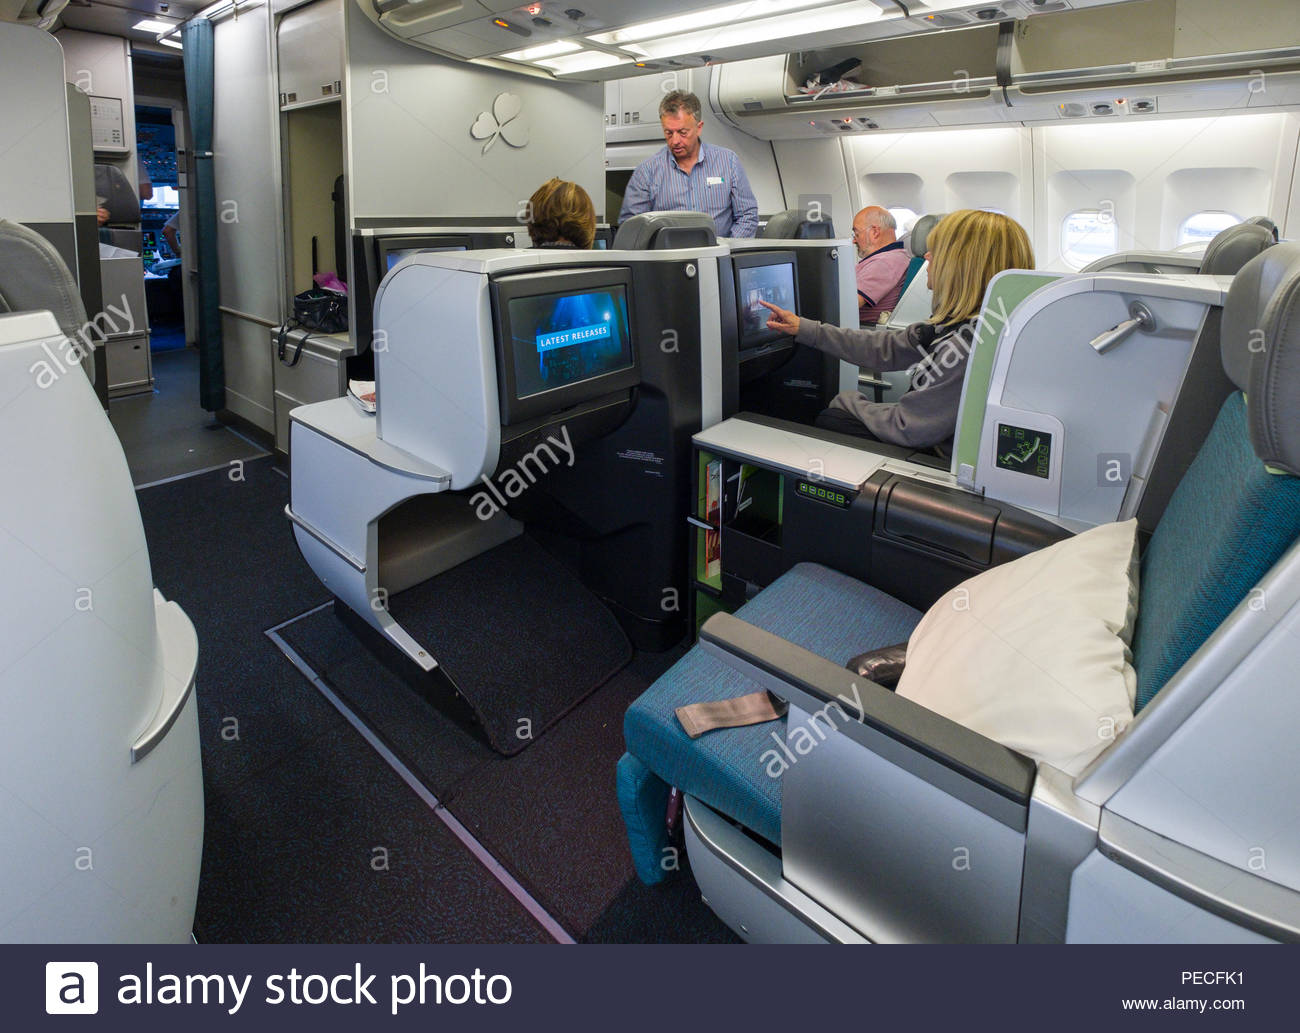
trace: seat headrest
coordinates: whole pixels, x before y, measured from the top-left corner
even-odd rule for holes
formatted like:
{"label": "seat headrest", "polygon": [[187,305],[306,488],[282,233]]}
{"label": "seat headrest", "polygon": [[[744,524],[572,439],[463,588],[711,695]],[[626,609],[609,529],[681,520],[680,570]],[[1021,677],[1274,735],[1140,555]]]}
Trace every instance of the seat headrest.
{"label": "seat headrest", "polygon": [[1300,421],[1294,417],[1300,409],[1300,242],[1274,245],[1250,260],[1236,275],[1229,290],[1221,325],[1221,355],[1227,376],[1246,394],[1251,440],[1256,454],[1269,466],[1300,476]]}
{"label": "seat headrest", "polygon": [[1235,275],[1255,256],[1275,242],[1272,232],[1259,225],[1246,222],[1224,229],[1212,239],[1207,247],[1199,268],[1199,273],[1213,275]]}
{"label": "seat headrest", "polygon": [[771,216],[761,234],[762,238],[779,239],[834,239],[833,222],[828,218],[811,219],[807,213],[799,209],[788,209]]}
{"label": "seat headrest", "polygon": [[712,218],[705,213],[690,211],[645,212],[632,217],[619,226],[613,242],[613,248],[621,250],[659,250],[716,246],[717,242],[716,228]]}
{"label": "seat headrest", "polygon": [[[88,322],[76,280],[61,256],[47,239],[22,225],[0,218],[0,312],[50,311],[66,337],[78,342]],[[93,363],[87,367],[93,379]]]}
{"label": "seat headrest", "polygon": [[64,334],[71,337],[85,326],[87,319],[75,278],[53,245],[44,237],[20,224],[0,219],[0,310],[14,312],[41,310],[51,311]]}
{"label": "seat headrest", "polygon": [[138,190],[138,185],[131,184],[123,171],[117,165],[103,164],[95,164],[95,191],[97,195],[106,198],[104,205],[110,213],[109,226],[131,225],[139,222],[141,217]]}
{"label": "seat headrest", "polygon": [[917,220],[910,231],[908,248],[911,255],[917,258],[923,258],[928,248],[927,243],[929,234],[946,213],[924,215]]}
{"label": "seat headrest", "polygon": [[1277,225],[1270,217],[1260,215],[1245,220],[1246,224],[1261,226],[1270,232],[1275,242],[1279,241],[1279,234]]}

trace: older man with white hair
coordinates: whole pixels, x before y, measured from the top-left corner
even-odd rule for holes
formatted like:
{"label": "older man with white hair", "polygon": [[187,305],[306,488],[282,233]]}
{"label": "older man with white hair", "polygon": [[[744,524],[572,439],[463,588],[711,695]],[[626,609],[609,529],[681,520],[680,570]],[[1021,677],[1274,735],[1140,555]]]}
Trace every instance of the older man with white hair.
{"label": "older man with white hair", "polygon": [[856,273],[860,319],[861,326],[875,326],[883,313],[891,312],[901,297],[903,281],[911,258],[896,235],[897,223],[890,211],[878,206],[868,206],[857,213],[853,222],[852,236],[859,256]]}

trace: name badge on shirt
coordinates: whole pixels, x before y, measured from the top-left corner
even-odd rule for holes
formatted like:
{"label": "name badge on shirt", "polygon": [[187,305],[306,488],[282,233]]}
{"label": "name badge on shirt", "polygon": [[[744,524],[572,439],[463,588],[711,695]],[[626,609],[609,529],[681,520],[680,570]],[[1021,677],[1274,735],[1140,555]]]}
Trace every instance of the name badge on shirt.
{"label": "name badge on shirt", "polygon": [[722,177],[710,176],[706,178],[706,185],[710,186],[719,185],[723,185],[726,180]]}

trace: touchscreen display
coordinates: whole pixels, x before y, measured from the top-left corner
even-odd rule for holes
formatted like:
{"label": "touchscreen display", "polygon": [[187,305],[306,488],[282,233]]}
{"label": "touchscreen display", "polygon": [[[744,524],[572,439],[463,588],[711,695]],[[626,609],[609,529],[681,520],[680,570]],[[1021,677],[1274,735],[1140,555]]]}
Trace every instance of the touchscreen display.
{"label": "touchscreen display", "polygon": [[737,270],[738,278],[742,341],[769,333],[767,322],[772,313],[759,302],[767,302],[788,310],[795,307],[794,270],[791,264],[783,264],[743,267]]}
{"label": "touchscreen display", "polygon": [[587,292],[544,295],[511,299],[507,307],[518,399],[633,367],[633,361],[625,287],[611,286]]}

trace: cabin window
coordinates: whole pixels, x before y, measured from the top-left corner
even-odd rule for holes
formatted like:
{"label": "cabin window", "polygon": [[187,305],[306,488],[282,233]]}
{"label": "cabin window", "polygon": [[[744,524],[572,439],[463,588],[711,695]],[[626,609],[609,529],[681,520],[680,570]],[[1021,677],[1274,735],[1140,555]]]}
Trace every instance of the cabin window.
{"label": "cabin window", "polygon": [[1071,269],[1078,270],[1097,259],[1118,251],[1119,232],[1113,212],[1096,209],[1081,209],[1070,213],[1063,221],[1061,236],[1061,257]]}
{"label": "cabin window", "polygon": [[1196,213],[1188,217],[1179,227],[1177,243],[1178,246],[1197,243],[1207,243],[1221,231],[1242,221],[1237,215],[1224,211],[1208,210]]}
{"label": "cabin window", "polygon": [[887,206],[887,209],[895,219],[897,224],[896,232],[900,236],[910,231],[919,217],[918,213],[905,206]]}

